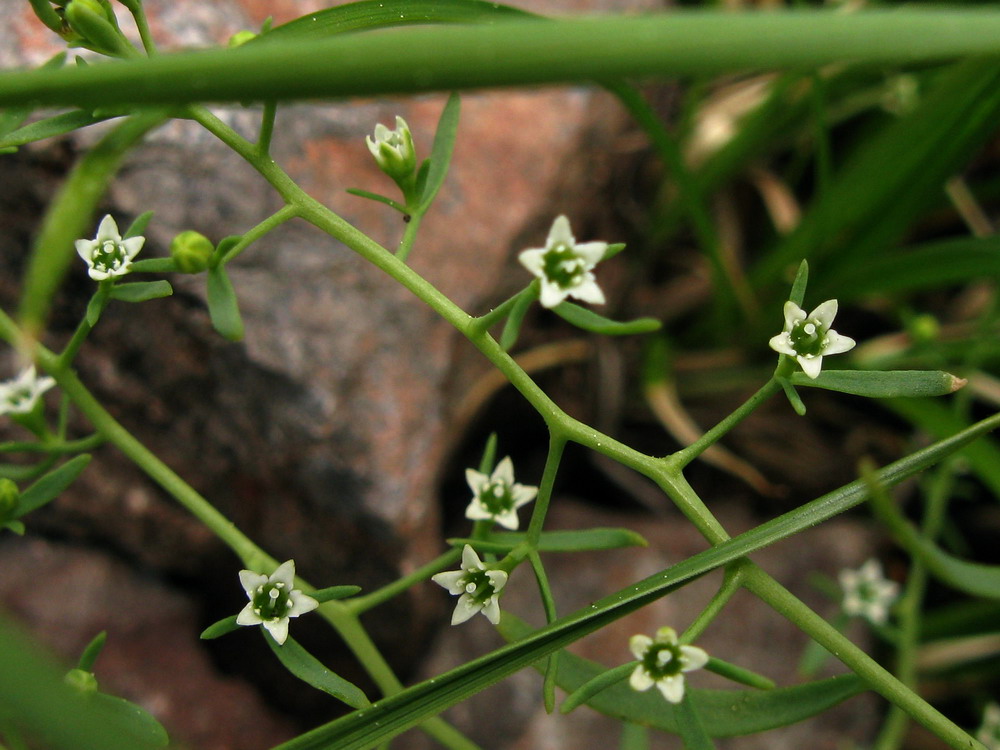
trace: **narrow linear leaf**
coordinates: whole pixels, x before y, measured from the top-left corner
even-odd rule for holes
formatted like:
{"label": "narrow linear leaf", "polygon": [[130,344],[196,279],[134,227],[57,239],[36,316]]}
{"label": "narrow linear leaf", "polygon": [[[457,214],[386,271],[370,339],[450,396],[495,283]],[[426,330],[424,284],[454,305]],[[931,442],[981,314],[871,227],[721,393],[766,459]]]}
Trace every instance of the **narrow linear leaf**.
{"label": "narrow linear leaf", "polygon": [[[648,546],[648,542],[639,533],[623,528],[595,528],[583,530],[564,530],[541,532],[538,549],[541,552],[576,552],[593,550]],[[448,543],[453,546],[469,544],[482,551],[503,553],[511,550],[525,542],[527,534],[519,532],[493,532],[483,540],[467,538],[449,538]]]}
{"label": "narrow linear leaf", "polygon": [[780,377],[778,380],[790,404],[797,415],[804,416],[806,412],[806,407],[791,381],[784,377]]}
{"label": "narrow linear leaf", "polygon": [[84,700],[100,705],[103,712],[120,720],[124,730],[136,740],[151,747],[167,747],[169,743],[168,733],[156,718],[142,707],[123,698],[103,693],[96,693],[89,696]]}
{"label": "narrow linear leaf", "polygon": [[802,308],[808,281],[808,261],[803,259],[798,268],[792,285],[790,294],[788,300]]}
{"label": "narrow linear leaf", "polygon": [[84,671],[93,673],[94,669],[94,665],[107,640],[107,631],[101,631],[85,648],[77,664],[77,668]]}
{"label": "narrow linear leaf", "polygon": [[354,585],[339,585],[316,590],[308,593],[309,596],[321,603],[328,601],[346,598],[354,595],[362,591],[361,587]]}
{"label": "narrow linear leaf", "polygon": [[345,191],[350,194],[368,199],[385,204],[405,215],[408,213],[406,206],[394,200],[383,195],[360,189],[353,188],[349,188]]}
{"label": "narrow linear leaf", "polygon": [[[519,640],[429,680],[377,701],[370,709],[332,721],[279,746],[280,750],[363,750],[395,736],[523,668],[539,662],[551,653],[671,592],[688,581],[860,504],[868,494],[860,479],[788,513],[707,550],[540,629]],[[878,472],[879,482],[891,486],[947,457],[981,435],[1000,426],[1000,414],[979,422],[970,428],[886,466]],[[809,686],[771,690],[736,692],[740,699],[734,703],[732,693],[723,699],[722,708],[739,716],[744,708],[749,720],[766,722],[781,715],[783,690],[806,690]],[[835,678],[845,698],[862,688],[855,677]],[[811,684],[811,690],[820,692],[829,701],[829,681]],[[597,673],[591,672],[563,688],[572,690]],[[568,653],[560,662],[560,672],[577,659]],[[661,721],[665,715],[662,698],[656,707]],[[761,710],[760,700],[774,700]],[[511,617],[506,612],[500,627]]]}
{"label": "narrow linear leaf", "polygon": [[444,182],[447,174],[457,134],[460,112],[460,95],[452,92],[443,110],[438,122],[429,165],[426,182],[421,198],[421,203],[418,212],[423,213],[430,206]]}
{"label": "narrow linear leaf", "polygon": [[943,371],[896,370],[890,371],[875,371],[823,370],[817,378],[812,379],[802,372],[796,372],[791,375],[791,381],[794,385],[813,387],[872,398],[919,397],[930,397],[946,395],[956,391],[966,384],[965,380]]}
{"label": "narrow linear leaf", "polygon": [[609,319],[599,314],[570,302],[564,301],[551,310],[568,322],[577,327],[591,332],[606,335],[629,335],[653,332],[660,329],[661,325],[660,321],[650,318],[641,318],[627,322],[620,322]]}
{"label": "narrow linear leaf", "polygon": [[107,116],[96,116],[89,112],[83,111],[73,111],[64,113],[40,120],[16,129],[0,138],[0,148],[15,147],[52,137],[56,137],[111,118]]}
{"label": "narrow linear leaf", "polygon": [[591,699],[595,695],[628,678],[635,669],[638,662],[630,662],[603,672],[586,682],[567,696],[560,708],[561,713],[568,713]]}
{"label": "narrow linear leaf", "polygon": [[898,512],[887,492],[873,491],[871,495],[872,506],[877,515],[888,527],[900,545],[921,561],[934,576],[956,589],[973,596],[992,599],[1000,599],[1000,567],[966,561],[950,555],[924,536]]}
{"label": "narrow linear leaf", "polygon": [[614,257],[623,251],[626,247],[626,243],[614,243],[608,245],[600,261],[605,261]]}
{"label": "narrow linear leaf", "polygon": [[286,668],[294,675],[308,684],[334,697],[355,709],[365,708],[371,705],[364,693],[360,688],[329,670],[292,638],[288,637],[283,645],[278,645],[265,631],[264,636],[271,649]]}
{"label": "narrow linear leaf", "polygon": [[508,316],[500,337],[499,344],[504,351],[509,351],[516,342],[525,317],[533,301],[539,298],[537,279],[531,283],[523,292],[519,294]]}
{"label": "narrow linear leaf", "polygon": [[234,288],[223,266],[219,265],[214,268],[210,268],[207,275],[207,298],[210,316],[214,327],[219,334],[231,341],[241,341],[244,334],[244,329]]}
{"label": "narrow linear leaf", "polygon": [[732,681],[762,690],[770,690],[776,687],[774,681],[753,671],[714,657],[710,657],[705,669]]}
{"label": "narrow linear leaf", "polygon": [[130,238],[142,235],[146,229],[154,215],[154,211],[147,210],[136,217],[125,231],[124,238]]}
{"label": "narrow linear leaf", "polygon": [[217,638],[239,629],[241,626],[236,623],[238,615],[232,615],[216,622],[204,629],[200,635],[201,639],[209,640]]}
{"label": "narrow linear leaf", "polygon": [[132,303],[138,303],[170,296],[173,292],[172,286],[165,280],[144,282],[134,282],[118,284],[113,287],[110,294],[111,299]]}
{"label": "narrow linear leaf", "polygon": [[178,269],[174,260],[168,257],[160,258],[147,258],[139,260],[133,263],[131,267],[132,273],[144,272],[155,273],[165,273],[176,272]]}
{"label": "narrow linear leaf", "polygon": [[55,499],[76,479],[89,463],[91,459],[90,454],[82,454],[71,459],[43,476],[21,493],[14,517],[19,518]]}

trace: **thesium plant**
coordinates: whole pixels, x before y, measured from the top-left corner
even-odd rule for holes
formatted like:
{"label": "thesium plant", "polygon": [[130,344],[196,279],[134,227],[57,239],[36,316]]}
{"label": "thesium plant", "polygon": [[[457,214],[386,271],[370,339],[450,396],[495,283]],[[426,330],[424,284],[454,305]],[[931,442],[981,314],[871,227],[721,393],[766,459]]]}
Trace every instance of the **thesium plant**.
{"label": "thesium plant", "polygon": [[0,750],[486,748],[742,748],[770,730],[776,746],[1000,750],[1000,448],[989,434],[1000,425],[999,181],[1000,9],[989,5],[696,7],[594,0],[590,15],[548,16],[559,3],[464,0],[363,0],[325,7],[313,2],[228,4],[131,0],[7,0],[8,69],[0,72],[5,282],[0,288],[0,418]]}

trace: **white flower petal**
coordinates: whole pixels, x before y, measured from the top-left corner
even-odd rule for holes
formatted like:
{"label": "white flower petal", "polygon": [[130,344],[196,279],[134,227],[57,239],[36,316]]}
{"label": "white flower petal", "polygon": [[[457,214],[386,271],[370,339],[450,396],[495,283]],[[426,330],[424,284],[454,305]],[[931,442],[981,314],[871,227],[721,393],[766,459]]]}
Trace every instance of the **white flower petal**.
{"label": "white flower petal", "polygon": [[538,488],[534,486],[528,486],[516,483],[510,487],[510,492],[514,505],[512,506],[516,509],[534,500],[538,492]]}
{"label": "white flower petal", "polygon": [[494,515],[476,496],[467,507],[465,513],[465,517],[470,520],[476,521],[481,520],[494,520]]}
{"label": "white flower petal", "polygon": [[546,252],[546,248],[534,248],[528,249],[521,252],[518,257],[520,263],[534,275],[540,278],[544,276],[544,257]]}
{"label": "white flower petal", "polygon": [[608,247],[608,243],[602,242],[589,242],[574,245],[574,252],[586,262],[586,269],[590,270],[602,259]]}
{"label": "white flower petal", "polygon": [[239,573],[240,582],[248,596],[252,596],[257,587],[268,581],[268,577],[250,570],[241,570]]}
{"label": "white flower petal", "polygon": [[785,302],[783,309],[784,323],[784,331],[789,332],[794,326],[798,322],[807,318],[806,313],[796,304],[790,300]]}
{"label": "white flower petal", "polygon": [[287,612],[287,617],[297,617],[308,612],[315,610],[319,606],[319,602],[315,599],[297,590],[293,590],[290,595],[290,606]]}
{"label": "white flower petal", "polygon": [[542,306],[550,309],[556,306],[565,300],[569,293],[568,291],[563,289],[557,284],[550,282],[542,277],[541,286],[540,301]]}
{"label": "white flower petal", "polygon": [[431,580],[437,584],[448,590],[450,594],[457,595],[464,592],[464,585],[462,582],[467,572],[463,570],[438,573],[432,576]]}
{"label": "white flower petal", "polygon": [[92,262],[92,258],[94,251],[97,247],[97,241],[81,239],[75,241],[74,245],[79,256],[90,265]]}
{"label": "white flower petal", "polygon": [[145,240],[145,238],[141,236],[127,238],[121,242],[121,245],[124,249],[126,255],[129,260],[133,259],[143,247]]}
{"label": "white flower petal", "polygon": [[485,567],[475,551],[469,544],[466,544],[463,549],[462,558],[462,568],[467,571],[481,570]]}
{"label": "white flower petal", "polygon": [[287,617],[284,617],[262,622],[263,626],[271,635],[277,644],[282,646],[287,639],[288,633],[289,621]]}
{"label": "white flower petal", "polygon": [[683,699],[684,693],[684,679],[683,675],[680,674],[662,678],[656,682],[656,685],[667,701],[674,704],[680,703]]}
{"label": "white flower petal", "polygon": [[815,308],[808,317],[818,322],[822,333],[828,331],[838,311],[838,302],[835,298],[824,302]]}
{"label": "white flower petal", "polygon": [[519,526],[519,518],[515,510],[513,508],[491,517],[497,524],[509,530],[517,530]]}
{"label": "white flower petal", "polygon": [[561,244],[573,247],[575,243],[575,239],[572,234],[568,218],[564,215],[559,215],[554,221],[551,227],[547,238],[546,245],[547,249],[557,245]]}
{"label": "white flower petal", "polygon": [[572,287],[568,291],[568,295],[591,304],[605,304],[606,301],[603,292],[596,282],[592,274],[588,273],[582,283]]}
{"label": "white flower petal", "polygon": [[498,597],[494,595],[488,599],[481,610],[483,614],[492,624],[497,625],[500,621],[500,608],[498,602]]}
{"label": "white flower petal", "polygon": [[652,645],[653,641],[649,636],[639,634],[641,635],[633,635],[629,641],[629,648],[631,652],[636,659],[642,659],[649,648]]}
{"label": "white flower petal", "polygon": [[486,572],[486,574],[492,585],[494,592],[499,592],[504,588],[508,580],[508,574],[502,570],[491,570]]}
{"label": "white flower petal", "polygon": [[494,470],[490,479],[491,483],[502,482],[508,486],[512,485],[514,481],[514,475],[513,466],[511,458],[507,456],[498,463]]}
{"label": "white flower petal", "polygon": [[248,626],[259,625],[264,621],[253,611],[253,603],[249,602],[240,612],[237,616],[236,623],[242,626]]}
{"label": "white flower petal", "polygon": [[801,356],[797,356],[796,358],[803,371],[809,378],[814,379],[818,377],[822,368],[822,356],[815,356],[811,357]]}
{"label": "white flower petal", "polygon": [[840,334],[831,330],[826,333],[824,340],[823,349],[823,355],[830,355],[843,353],[848,351],[855,347],[856,343],[854,339]]}
{"label": "white flower petal", "polygon": [[113,217],[109,214],[104,216],[99,225],[95,241],[96,246],[108,241],[117,243],[121,241],[121,236],[119,232],[117,224]]}
{"label": "white flower petal", "polygon": [[267,580],[271,583],[284,583],[288,589],[292,589],[294,584],[295,570],[294,560],[287,560],[278,567]]}
{"label": "white flower petal", "polygon": [[478,496],[481,492],[483,486],[489,482],[489,477],[482,473],[473,469],[469,468],[465,473],[467,483],[474,496]]}
{"label": "white flower petal", "polygon": [[643,667],[639,664],[631,674],[629,680],[629,684],[634,690],[642,692],[647,690],[655,684],[653,680]]}
{"label": "white flower petal", "polygon": [[465,622],[470,619],[483,608],[483,605],[474,601],[468,594],[463,594],[459,599],[456,605],[451,621],[451,625],[457,625]]}
{"label": "white flower petal", "polygon": [[678,643],[678,637],[676,631],[671,627],[666,626],[658,629],[654,639],[656,643],[675,645]]}
{"label": "white flower petal", "polygon": [[769,347],[779,353],[791,356],[796,356],[796,350],[792,347],[788,332],[783,332],[769,339]]}
{"label": "white flower petal", "polygon": [[694,646],[682,645],[680,648],[681,654],[682,672],[688,672],[703,668],[708,663],[709,657],[707,653],[702,649]]}

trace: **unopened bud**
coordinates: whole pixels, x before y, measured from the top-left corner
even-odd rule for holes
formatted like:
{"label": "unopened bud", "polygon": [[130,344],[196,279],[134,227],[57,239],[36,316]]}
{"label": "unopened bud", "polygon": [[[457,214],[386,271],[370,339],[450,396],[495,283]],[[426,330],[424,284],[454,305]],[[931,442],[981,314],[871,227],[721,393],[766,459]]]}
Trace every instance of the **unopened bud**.
{"label": "unopened bud", "polygon": [[89,694],[96,693],[98,689],[98,683],[95,676],[92,673],[82,669],[74,668],[67,673],[64,679],[66,684],[84,694]]}
{"label": "unopened bud", "polygon": [[208,238],[192,229],[177,234],[171,242],[170,249],[171,256],[180,271],[191,274],[203,272],[207,267],[214,251],[214,246]]}
{"label": "unopened bud", "polygon": [[248,30],[242,30],[237,32],[230,37],[228,41],[228,46],[232,48],[240,46],[258,37],[258,34]]}

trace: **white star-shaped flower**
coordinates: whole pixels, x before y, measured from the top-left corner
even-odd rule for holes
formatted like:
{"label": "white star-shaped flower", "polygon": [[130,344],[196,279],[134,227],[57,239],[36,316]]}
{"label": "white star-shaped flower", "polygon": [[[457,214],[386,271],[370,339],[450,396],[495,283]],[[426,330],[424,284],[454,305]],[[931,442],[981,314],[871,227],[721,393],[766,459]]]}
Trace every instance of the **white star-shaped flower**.
{"label": "white star-shaped flower", "polygon": [[629,647],[634,657],[640,662],[630,676],[629,683],[632,688],[638,691],[646,691],[655,684],[666,700],[671,703],[680,703],[684,695],[684,674],[704,667],[709,662],[708,654],[701,648],[679,644],[677,634],[673,628],[661,627],[653,638],[643,635],[633,635],[629,642]]}
{"label": "white star-shaped flower", "polygon": [[78,253],[88,266],[88,273],[92,279],[99,281],[123,275],[129,272],[132,261],[144,245],[145,238],[140,236],[123,239],[120,234],[116,222],[110,215],[106,215],[100,223],[95,240],[76,240],[75,246]]}
{"label": "white star-shaped flower", "polygon": [[514,482],[513,466],[510,457],[504,457],[489,476],[473,469],[466,469],[466,480],[473,493],[473,497],[465,512],[466,518],[476,521],[481,520],[492,520],[509,530],[516,530],[519,525],[517,509],[533,500],[537,496],[538,488],[533,486],[527,486]]}
{"label": "white star-shaped flower", "polygon": [[287,638],[290,618],[299,616],[315,609],[319,606],[318,601],[294,588],[295,569],[293,559],[283,563],[269,576],[246,570],[240,571],[239,576],[242,585],[250,601],[239,614],[236,621],[238,625],[247,626],[262,625],[279,645],[283,645]]}
{"label": "white star-shaped flower", "polygon": [[507,583],[508,575],[504,570],[488,570],[471,546],[466,543],[462,556],[461,570],[439,573],[433,576],[431,580],[448,590],[451,595],[460,595],[451,620],[452,625],[462,624],[480,611],[494,626],[500,621],[499,593]]}
{"label": "white star-shaped flower", "polygon": [[986,706],[984,710],[982,723],[976,735],[977,739],[990,750],[1000,750],[1000,704],[992,702]]}
{"label": "white star-shaped flower", "polygon": [[869,559],[857,570],[845,569],[840,571],[838,578],[843,592],[842,609],[847,615],[864,617],[874,624],[883,624],[887,621],[889,608],[899,596],[899,584],[885,578],[881,564],[876,559]]}
{"label": "white star-shaped flower", "polygon": [[605,242],[576,243],[566,216],[560,214],[553,223],[544,248],[526,249],[519,254],[519,262],[541,281],[540,301],[545,308],[553,308],[570,296],[591,304],[602,304],[606,301],[603,293],[597,284],[592,270],[602,258],[608,246]]}
{"label": "white star-shaped flower", "polygon": [[772,349],[778,352],[795,358],[807,376],[814,379],[821,373],[823,356],[843,353],[853,348],[856,343],[852,338],[838,334],[831,326],[838,309],[837,300],[829,300],[816,307],[808,316],[798,305],[791,301],[787,301],[784,306],[784,328],[783,332],[771,338],[769,344]]}
{"label": "white star-shaped flower", "polygon": [[21,372],[16,378],[0,383],[0,415],[13,414],[26,414],[31,412],[34,408],[42,394],[55,385],[54,379],[50,377],[37,377],[35,368],[33,364]]}

